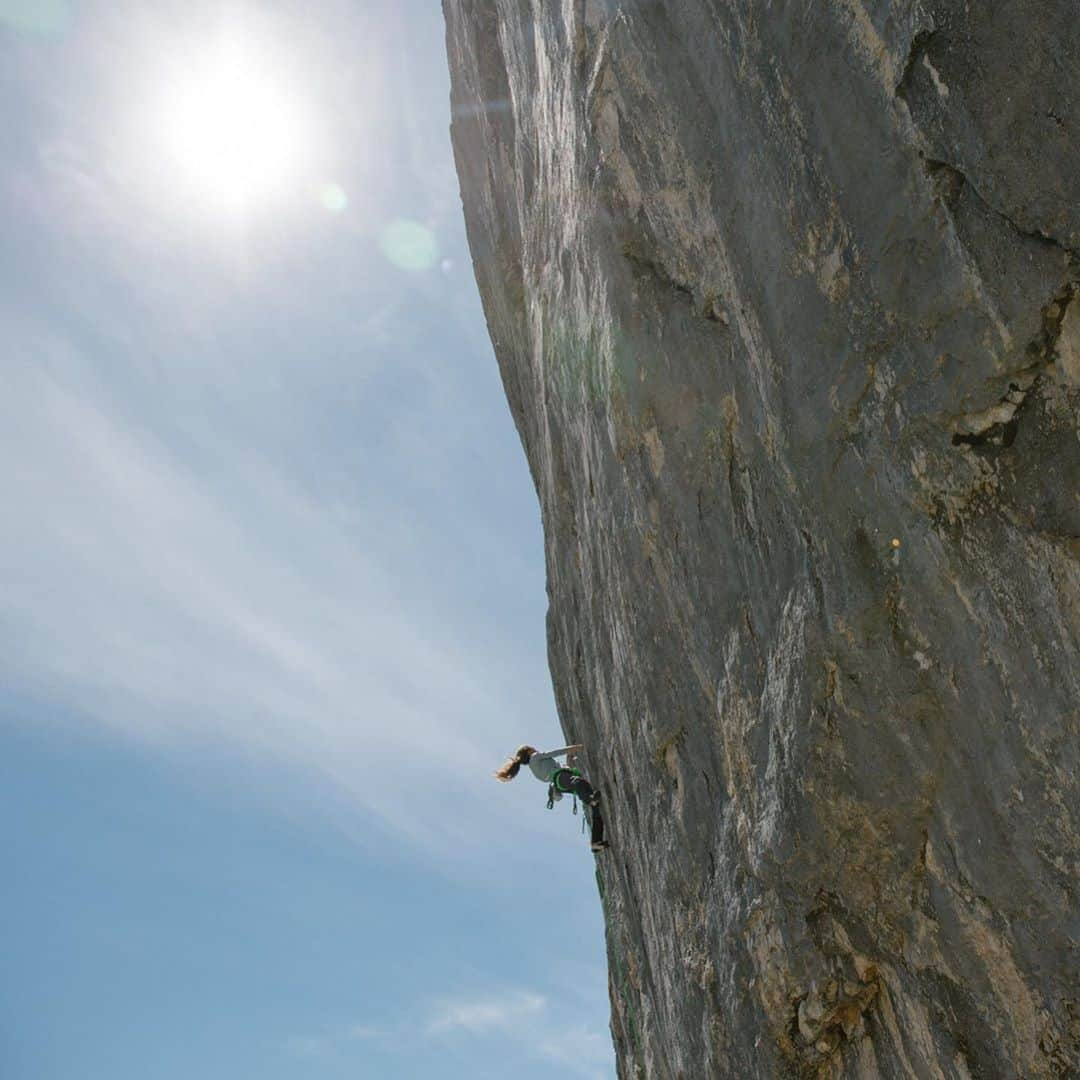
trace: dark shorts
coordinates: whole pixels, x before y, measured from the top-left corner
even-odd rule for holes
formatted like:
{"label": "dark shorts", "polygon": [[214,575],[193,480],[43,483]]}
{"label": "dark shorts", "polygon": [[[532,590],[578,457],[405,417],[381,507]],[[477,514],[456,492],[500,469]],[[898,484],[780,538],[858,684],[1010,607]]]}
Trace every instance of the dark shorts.
{"label": "dark shorts", "polygon": [[575,789],[582,784],[587,785],[579,769],[572,767],[561,767],[553,774],[552,782],[558,791],[565,793],[575,793]]}

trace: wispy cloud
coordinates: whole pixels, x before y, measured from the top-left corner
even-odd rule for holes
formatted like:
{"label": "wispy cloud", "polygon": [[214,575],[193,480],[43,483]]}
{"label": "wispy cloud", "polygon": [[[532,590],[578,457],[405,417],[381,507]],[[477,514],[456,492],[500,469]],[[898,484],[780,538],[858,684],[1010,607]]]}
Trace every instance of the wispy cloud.
{"label": "wispy cloud", "polygon": [[[330,218],[318,204],[237,238],[186,218],[167,188],[143,185],[128,159],[126,110],[141,97],[128,58],[158,56],[155,44],[202,23],[189,4],[142,6],[125,2],[83,27],[91,37],[58,64],[51,50],[22,61],[26,96],[11,111],[40,122],[5,160],[9,240],[0,313],[5,384],[0,399],[0,501],[6,521],[0,540],[0,695],[32,697],[136,739],[228,747],[272,759],[319,785],[356,830],[356,809],[427,849],[461,863],[553,829],[539,792],[494,785],[488,773],[521,741],[559,741],[544,653],[542,559],[537,509],[496,373],[465,251],[458,188],[443,119],[429,107],[432,73],[414,71],[403,99],[388,56],[412,57],[419,29],[403,10],[362,41],[338,41],[336,28],[356,17],[346,0],[295,20],[299,52],[321,57],[318,94],[343,126],[334,179],[350,190],[349,212]],[[390,216],[414,218],[437,232],[457,269],[405,277],[389,268],[373,239]],[[424,30],[441,54],[438,20]]]}
{"label": "wispy cloud", "polygon": [[555,1064],[579,1070],[584,1074],[597,1077],[605,1075],[599,1070],[610,1063],[612,1052],[611,1038],[609,1032],[583,1025],[572,1027],[551,1032],[549,1036],[536,1043],[540,1055]]}
{"label": "wispy cloud", "polygon": [[437,1005],[427,1027],[428,1034],[438,1034],[459,1030],[476,1034],[501,1029],[509,1029],[524,1024],[531,1024],[547,1005],[547,1000],[543,995],[521,990],[487,997],[444,1000]]}
{"label": "wispy cloud", "polygon": [[[517,707],[503,674],[489,663],[508,643],[478,644],[426,604],[423,592],[394,581],[383,567],[386,551],[370,550],[352,527],[266,462],[248,467],[223,459],[229,482],[216,484],[130,416],[98,384],[81,379],[63,349],[50,342],[18,350],[16,341],[0,406],[0,454],[15,465],[0,478],[8,526],[0,543],[0,623],[11,646],[0,659],[2,686],[53,700],[138,738],[220,740],[307,769],[360,807],[433,850],[454,850],[456,857],[476,846],[500,787],[484,782],[505,751],[491,736]],[[433,536],[414,553],[414,567],[433,566],[442,555]],[[530,827],[527,800],[503,799],[499,811]]]}
{"label": "wispy cloud", "polygon": [[330,1047],[329,1041],[323,1038],[307,1037],[294,1037],[287,1041],[286,1048],[289,1053],[296,1056],[306,1058],[316,1058],[324,1056]]}
{"label": "wispy cloud", "polygon": [[565,996],[553,998],[532,990],[518,989],[483,995],[466,995],[442,999],[433,1007],[426,1029],[428,1037],[439,1038],[456,1032],[501,1048],[505,1042],[536,1060],[558,1065],[563,1071],[590,1080],[605,1080],[610,1076],[611,1042],[609,1033],[581,1022],[578,1018],[585,1004],[577,988],[569,988]]}
{"label": "wispy cloud", "polygon": [[388,1034],[384,1029],[376,1026],[365,1024],[356,1024],[349,1028],[347,1034],[348,1038],[362,1040],[378,1038]]}
{"label": "wispy cloud", "polygon": [[294,1056],[309,1058],[324,1057],[342,1052],[349,1043],[378,1039],[392,1034],[388,1029],[370,1024],[358,1023],[344,1028],[328,1029],[317,1035],[294,1035],[285,1041],[285,1051]]}
{"label": "wispy cloud", "polygon": [[[493,1054],[521,1053],[534,1062],[557,1065],[562,1072],[586,1080],[608,1080],[611,1076],[611,1044],[609,1032],[580,1021],[582,1012],[592,1010],[594,1003],[584,999],[578,987],[569,987],[556,998],[535,989],[516,987],[484,993],[466,992],[445,995],[416,1010],[427,1019],[418,1024],[412,1017],[397,1022],[362,1023],[323,1029],[315,1035],[293,1036],[284,1046],[292,1056],[311,1058],[333,1056],[339,1059],[357,1050],[353,1044],[386,1039],[383,1045],[400,1054],[417,1045],[418,1036],[445,1050],[447,1039],[467,1040],[468,1047],[482,1046]],[[607,1009],[601,1007],[596,1013],[602,1016]]]}

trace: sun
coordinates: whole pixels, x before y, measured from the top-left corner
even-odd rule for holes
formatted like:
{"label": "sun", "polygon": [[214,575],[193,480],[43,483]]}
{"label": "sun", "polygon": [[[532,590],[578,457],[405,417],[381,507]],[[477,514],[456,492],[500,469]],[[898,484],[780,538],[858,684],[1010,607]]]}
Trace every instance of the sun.
{"label": "sun", "polygon": [[309,140],[299,88],[288,85],[271,55],[235,39],[223,39],[199,58],[174,65],[153,109],[151,120],[161,168],[198,201],[225,212],[251,212],[280,198],[303,181]]}

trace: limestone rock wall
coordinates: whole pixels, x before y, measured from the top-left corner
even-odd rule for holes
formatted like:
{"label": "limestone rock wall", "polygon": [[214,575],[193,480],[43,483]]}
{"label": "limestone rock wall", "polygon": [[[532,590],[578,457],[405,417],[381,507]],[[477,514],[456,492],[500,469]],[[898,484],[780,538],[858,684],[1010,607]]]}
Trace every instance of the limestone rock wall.
{"label": "limestone rock wall", "polygon": [[452,130],[475,269],[499,365],[542,504],[548,569],[550,663],[566,738],[587,744],[586,764],[606,798],[614,847],[597,861],[606,920],[614,1036],[621,1077],[1059,1077],[1080,1075],[1080,957],[1077,952],[1080,557],[1080,7],[1060,0],[444,0],[452,84]]}

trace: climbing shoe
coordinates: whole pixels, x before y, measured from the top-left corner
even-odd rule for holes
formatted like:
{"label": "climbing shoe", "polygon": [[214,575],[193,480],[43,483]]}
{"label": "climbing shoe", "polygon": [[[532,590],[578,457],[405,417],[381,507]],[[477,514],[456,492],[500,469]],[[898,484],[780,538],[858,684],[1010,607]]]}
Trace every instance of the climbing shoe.
{"label": "climbing shoe", "polygon": [[606,848],[610,847],[610,843],[606,840],[592,842],[590,846],[593,852],[598,852]]}

